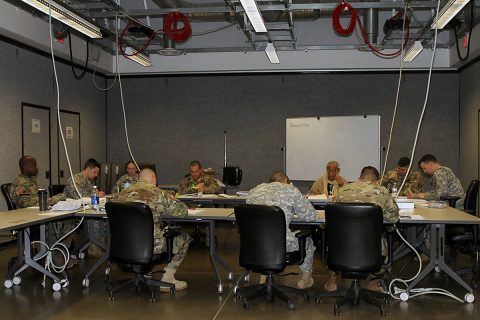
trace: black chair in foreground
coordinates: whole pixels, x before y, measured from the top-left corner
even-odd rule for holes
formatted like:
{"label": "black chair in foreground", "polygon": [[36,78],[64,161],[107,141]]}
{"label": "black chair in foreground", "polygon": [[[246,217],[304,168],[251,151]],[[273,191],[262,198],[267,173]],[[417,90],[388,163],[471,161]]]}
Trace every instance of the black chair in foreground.
{"label": "black chair in foreground", "polygon": [[257,297],[265,296],[268,301],[273,301],[275,296],[286,302],[289,310],[294,310],[295,306],[286,293],[293,293],[301,295],[306,300],[310,299],[306,290],[280,285],[275,282],[274,276],[284,270],[287,265],[297,264],[298,265],[302,264],[305,257],[305,252],[306,240],[310,232],[300,232],[296,234],[299,242],[299,250],[292,252],[286,252],[286,222],[284,213],[279,207],[262,205],[250,205],[248,204],[235,207],[235,215],[240,235],[240,245],[239,262],[240,266],[246,269],[245,273],[240,277],[239,281],[245,278],[249,272],[254,272],[266,275],[266,283],[236,288],[236,295],[243,298],[243,305],[246,309],[250,308],[249,301]]}
{"label": "black chair in foreground", "polygon": [[331,297],[339,297],[334,306],[334,315],[341,315],[340,307],[348,302],[354,306],[358,306],[361,300],[379,307],[382,316],[386,315],[385,304],[389,299],[389,294],[370,290],[360,287],[359,280],[368,278],[369,273],[380,271],[382,264],[381,239],[383,228],[383,216],[381,207],[370,203],[335,203],[327,205],[325,215],[326,219],[327,245],[328,250],[327,257],[328,270],[341,272],[343,278],[353,279],[350,289],[341,289],[330,292],[319,292],[316,297],[316,302],[320,303],[322,298]]}
{"label": "black chair in foreground", "polygon": [[[449,261],[452,262],[457,258],[457,251],[473,255],[473,262],[472,266],[456,271],[457,274],[462,275],[472,273],[472,278],[471,282],[472,288],[476,289],[480,288],[480,242],[479,229],[478,225],[454,225],[446,227],[446,242],[449,247]],[[477,216],[477,202],[480,182],[477,180],[472,180],[466,192],[464,203],[464,211],[472,215]]]}
{"label": "black chair in foreground", "polygon": [[3,195],[7,204],[7,207],[10,212],[10,210],[14,210],[16,209],[16,205],[15,205],[10,197],[9,190],[11,183],[5,183],[7,184],[2,184],[0,187]]}
{"label": "black chair in foreground", "polygon": [[[172,293],[176,290],[174,285],[163,281],[151,279],[147,275],[152,269],[154,265],[167,263],[170,262],[173,256],[173,244],[174,238],[180,232],[166,230],[164,234],[167,244],[167,252],[158,255],[153,254],[154,244],[154,223],[151,210],[146,204],[134,202],[107,202],[105,206],[108,219],[110,235],[109,260],[109,265],[107,269],[107,289],[109,292],[109,299],[113,301],[115,293],[123,289],[135,285],[138,294],[145,288],[149,289],[150,299],[152,302],[156,300],[154,289],[150,286],[165,286],[170,287]],[[122,271],[132,272],[136,275],[134,279],[125,279],[113,283],[110,274],[110,262],[118,262],[122,267]],[[114,290],[115,284],[122,284],[118,289]]]}

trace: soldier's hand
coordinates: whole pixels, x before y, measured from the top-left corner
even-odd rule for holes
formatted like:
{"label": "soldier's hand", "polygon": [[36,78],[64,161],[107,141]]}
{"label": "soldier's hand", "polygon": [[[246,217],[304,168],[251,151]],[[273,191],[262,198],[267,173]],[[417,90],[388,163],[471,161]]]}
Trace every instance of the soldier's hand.
{"label": "soldier's hand", "polygon": [[197,186],[197,192],[202,192],[202,194],[205,190],[205,185],[202,181],[201,183],[198,183]]}
{"label": "soldier's hand", "polygon": [[98,196],[101,197],[105,197],[106,193],[103,191],[98,191]]}
{"label": "soldier's hand", "polygon": [[410,191],[406,192],[406,194],[407,198],[412,199],[416,198],[415,197],[415,193],[414,195],[411,191]]}

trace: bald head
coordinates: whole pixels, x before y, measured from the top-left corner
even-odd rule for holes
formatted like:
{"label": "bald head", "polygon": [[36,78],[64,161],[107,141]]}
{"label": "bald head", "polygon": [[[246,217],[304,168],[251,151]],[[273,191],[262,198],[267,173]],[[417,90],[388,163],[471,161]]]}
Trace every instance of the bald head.
{"label": "bald head", "polygon": [[35,158],[31,156],[26,155],[21,157],[19,161],[20,172],[28,177],[36,176],[38,174],[38,170],[37,163]]}
{"label": "bald head", "polygon": [[156,185],[157,180],[156,175],[154,171],[148,168],[145,168],[141,170],[139,174],[139,181],[140,181]]}

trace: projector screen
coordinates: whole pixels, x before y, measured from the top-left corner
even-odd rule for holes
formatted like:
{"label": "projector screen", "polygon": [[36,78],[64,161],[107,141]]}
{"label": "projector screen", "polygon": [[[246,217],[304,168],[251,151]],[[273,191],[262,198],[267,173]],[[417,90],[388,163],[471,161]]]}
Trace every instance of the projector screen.
{"label": "projector screen", "polygon": [[291,180],[309,181],[314,180],[325,174],[325,168],[328,161],[335,160],[339,162],[341,170],[340,174],[349,181],[355,181],[359,176],[361,169],[368,165],[376,167],[381,172],[381,163],[380,136],[380,115],[364,115],[362,116],[316,117],[286,119],[286,172]]}

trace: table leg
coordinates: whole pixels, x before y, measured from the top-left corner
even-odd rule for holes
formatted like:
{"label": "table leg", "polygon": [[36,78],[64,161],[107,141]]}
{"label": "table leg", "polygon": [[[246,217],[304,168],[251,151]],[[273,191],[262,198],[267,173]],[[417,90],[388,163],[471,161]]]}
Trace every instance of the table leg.
{"label": "table leg", "polygon": [[225,260],[217,256],[216,252],[215,235],[216,235],[215,222],[214,220],[210,220],[209,223],[210,229],[209,240],[210,238],[209,256],[213,269],[217,279],[218,285],[218,293],[223,293],[223,285],[222,280],[217,267],[217,262],[219,262],[222,267],[229,273],[229,280],[232,280],[232,272],[230,267]]}

